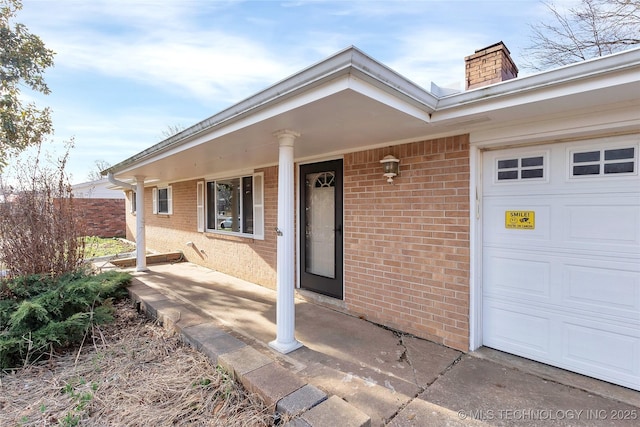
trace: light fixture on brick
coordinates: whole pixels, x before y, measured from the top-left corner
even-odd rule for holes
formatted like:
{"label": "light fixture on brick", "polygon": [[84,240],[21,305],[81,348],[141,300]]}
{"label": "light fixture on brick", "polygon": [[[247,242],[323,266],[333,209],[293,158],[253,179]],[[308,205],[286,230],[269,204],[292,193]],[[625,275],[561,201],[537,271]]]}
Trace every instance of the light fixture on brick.
{"label": "light fixture on brick", "polygon": [[388,155],[383,158],[380,162],[383,166],[383,170],[384,172],[383,176],[387,178],[387,183],[393,183],[393,178],[399,175],[399,159],[398,159],[392,155]]}

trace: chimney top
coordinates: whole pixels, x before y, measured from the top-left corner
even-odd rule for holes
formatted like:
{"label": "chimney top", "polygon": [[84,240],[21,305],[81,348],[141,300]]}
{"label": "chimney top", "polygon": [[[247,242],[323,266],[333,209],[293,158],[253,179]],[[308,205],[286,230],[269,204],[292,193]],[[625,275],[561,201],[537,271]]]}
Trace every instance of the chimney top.
{"label": "chimney top", "polygon": [[478,50],[472,55],[465,57],[466,81],[466,89],[469,90],[512,79],[517,77],[518,71],[517,67],[511,58],[509,50],[501,40],[500,42]]}

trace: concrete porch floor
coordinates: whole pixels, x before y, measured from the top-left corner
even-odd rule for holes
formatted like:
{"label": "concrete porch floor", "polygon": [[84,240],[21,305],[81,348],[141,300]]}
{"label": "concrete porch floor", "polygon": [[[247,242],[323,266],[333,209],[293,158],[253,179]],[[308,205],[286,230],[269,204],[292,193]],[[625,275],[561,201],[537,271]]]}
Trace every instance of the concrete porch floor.
{"label": "concrete porch floor", "polygon": [[[266,344],[276,337],[276,292],[191,263],[151,265],[148,272],[136,273],[130,292],[133,298],[141,302],[149,313],[176,327],[185,340],[209,356],[213,361],[234,372],[248,389],[261,386],[268,391],[265,400],[290,413],[296,413],[296,398],[312,402],[323,391],[327,398],[322,404],[305,412],[290,425],[299,426],[345,425],[400,426],[529,425],[591,426],[602,425],[638,425],[640,421],[640,392],[617,386],[486,348],[467,354],[424,340],[394,332],[352,316],[296,298],[296,337],[305,346],[286,355],[275,352]],[[279,375],[280,380],[269,380],[269,376]]]}

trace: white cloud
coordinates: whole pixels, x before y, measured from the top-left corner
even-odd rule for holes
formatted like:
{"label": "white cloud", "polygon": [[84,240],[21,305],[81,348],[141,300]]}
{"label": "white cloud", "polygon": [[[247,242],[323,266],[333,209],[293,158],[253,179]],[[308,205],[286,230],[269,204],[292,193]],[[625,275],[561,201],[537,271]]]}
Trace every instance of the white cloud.
{"label": "white cloud", "polygon": [[205,100],[214,98],[220,100],[231,101],[248,95],[250,90],[263,85],[265,81],[274,81],[283,77],[293,71],[271,56],[268,51],[258,44],[245,39],[216,32],[202,32],[181,38],[169,35],[158,38],[147,37],[129,41],[113,38],[92,38],[90,45],[78,39],[67,42],[60,54],[66,65],[75,67],[109,76],[132,80],[173,92],[186,91],[188,96]]}
{"label": "white cloud", "polygon": [[[503,39],[511,47],[509,39],[522,30],[522,16],[534,8],[535,1],[522,2],[514,9],[512,1],[493,1],[479,8],[476,1],[318,1],[262,2],[183,0],[65,0],[49,1],[27,0],[17,18],[57,53],[53,75],[56,85],[52,99],[57,141],[75,135],[76,143],[70,164],[76,177],[83,179],[97,158],[116,163],[159,141],[168,125],[182,124],[189,126],[352,44],[428,90],[431,81],[442,86],[464,79],[464,58],[475,50]],[[152,97],[158,105],[145,105],[144,96]],[[521,27],[509,26],[512,20]]]}
{"label": "white cloud", "polygon": [[[295,71],[270,49],[262,45],[260,39],[247,35],[237,35],[225,30],[215,28],[215,21],[209,26],[193,21],[198,17],[197,8],[190,2],[163,2],[161,8],[154,2],[85,2],[74,3],[68,14],[61,14],[61,20],[42,22],[43,28],[38,28],[46,44],[56,52],[56,65],[89,72],[126,79],[178,93],[186,92],[187,96],[203,100],[236,101],[271,82],[279,80]],[[198,2],[197,6],[212,7],[207,3]],[[217,7],[223,7],[225,3],[220,3]]]}

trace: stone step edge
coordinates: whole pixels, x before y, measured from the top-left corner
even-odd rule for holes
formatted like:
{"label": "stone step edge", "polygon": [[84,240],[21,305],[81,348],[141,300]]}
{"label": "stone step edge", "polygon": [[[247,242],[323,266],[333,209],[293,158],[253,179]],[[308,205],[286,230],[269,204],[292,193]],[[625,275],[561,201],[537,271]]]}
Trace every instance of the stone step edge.
{"label": "stone step edge", "polygon": [[274,408],[274,416],[280,417],[286,422],[283,426],[308,427],[317,427],[329,425],[345,425],[357,427],[370,427],[371,423],[370,417],[338,396],[329,396],[321,390],[303,380],[283,367],[274,359],[260,352],[227,332],[215,323],[189,309],[188,305],[172,298],[134,278],[128,288],[130,299],[138,311],[157,321],[166,329],[179,334],[181,339],[195,349],[206,355],[215,366],[219,366],[238,381],[248,390],[258,395],[266,404]]}

